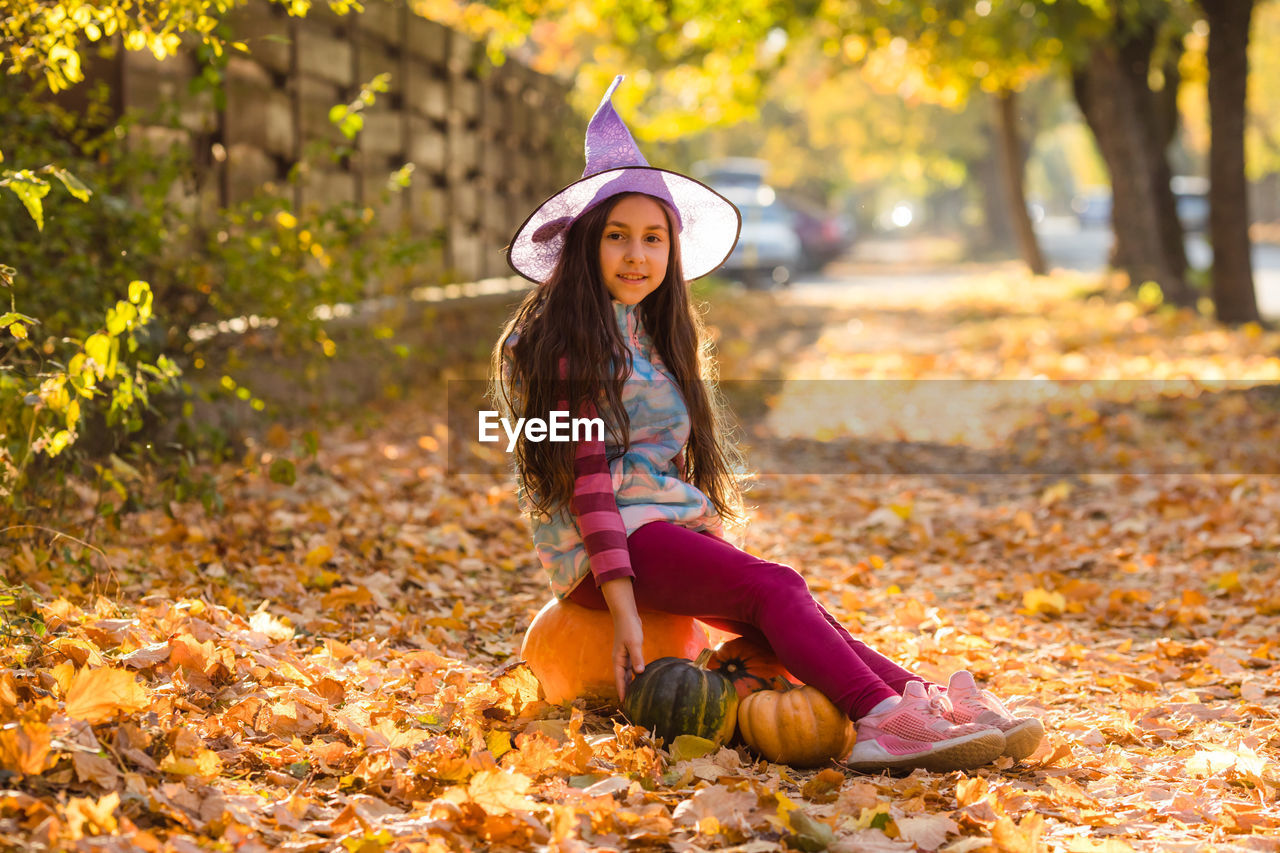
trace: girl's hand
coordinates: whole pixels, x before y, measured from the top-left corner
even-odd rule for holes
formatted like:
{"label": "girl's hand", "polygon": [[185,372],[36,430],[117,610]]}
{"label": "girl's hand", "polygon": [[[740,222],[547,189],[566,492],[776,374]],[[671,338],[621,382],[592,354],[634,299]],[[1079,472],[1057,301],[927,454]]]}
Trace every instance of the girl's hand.
{"label": "girl's hand", "polygon": [[627,685],[634,676],[644,671],[643,629],[635,603],[631,578],[620,578],[602,584],[600,588],[611,613],[614,628],[613,657],[615,676],[615,685],[620,699],[624,698]]}
{"label": "girl's hand", "polygon": [[627,686],[636,675],[644,671],[643,636],[643,629],[637,613],[632,619],[627,619],[620,622],[615,616],[614,627],[613,656],[616,686],[620,698],[624,697]]}

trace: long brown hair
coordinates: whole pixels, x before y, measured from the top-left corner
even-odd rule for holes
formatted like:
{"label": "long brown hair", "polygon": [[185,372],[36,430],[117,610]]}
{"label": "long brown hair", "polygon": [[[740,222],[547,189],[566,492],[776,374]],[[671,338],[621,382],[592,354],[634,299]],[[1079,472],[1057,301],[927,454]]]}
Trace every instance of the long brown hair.
{"label": "long brown hair", "polygon": [[[567,408],[579,417],[589,402],[595,404],[620,455],[629,449],[630,421],[621,401],[623,384],[631,370],[631,356],[617,323],[599,263],[600,245],[609,213],[626,193],[597,204],[570,225],[556,266],[548,280],[530,291],[504,329],[491,359],[491,395],[507,415],[547,419],[549,411]],[[680,475],[706,495],[727,523],[742,519],[737,449],[727,437],[724,414],[714,390],[713,360],[701,318],[693,309],[680,262],[679,238],[671,210],[656,198],[667,219],[670,252],[665,279],[636,308],[658,356],[681,393],[689,415],[690,431]],[[566,508],[573,494],[574,445],[567,442],[531,442],[521,433],[515,448],[515,460],[533,511],[553,515]]]}

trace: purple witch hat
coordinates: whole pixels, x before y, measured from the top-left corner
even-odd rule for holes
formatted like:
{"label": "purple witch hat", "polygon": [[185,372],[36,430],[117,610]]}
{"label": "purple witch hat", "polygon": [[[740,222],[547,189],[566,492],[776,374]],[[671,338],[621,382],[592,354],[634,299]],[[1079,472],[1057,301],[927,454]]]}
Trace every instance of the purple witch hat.
{"label": "purple witch hat", "polygon": [[508,260],[515,272],[539,284],[547,279],[555,268],[569,226],[585,212],[606,199],[621,193],[643,193],[664,201],[675,213],[680,236],[682,266],[686,280],[698,279],[720,266],[728,257],[737,241],[742,219],[735,205],[703,183],[681,174],[649,166],[611,102],[611,96],[624,77],[618,75],[606,93],[587,127],[585,145],[586,167],[580,180],[567,186],[542,203],[517,230],[511,242]]}

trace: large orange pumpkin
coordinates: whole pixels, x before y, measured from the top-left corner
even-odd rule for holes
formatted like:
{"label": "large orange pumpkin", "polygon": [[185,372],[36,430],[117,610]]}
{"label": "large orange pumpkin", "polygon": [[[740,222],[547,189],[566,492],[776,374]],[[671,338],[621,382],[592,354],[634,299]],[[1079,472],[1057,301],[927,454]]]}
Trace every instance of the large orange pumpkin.
{"label": "large orange pumpkin", "polygon": [[[613,640],[613,624],[609,611],[585,608],[570,601],[552,600],[543,607],[526,631],[521,650],[521,657],[526,660],[540,683],[547,701],[556,705],[580,697],[592,701],[618,703],[612,660]],[[646,663],[664,657],[695,659],[708,644],[706,627],[691,617],[640,610]]]}
{"label": "large orange pumpkin", "polygon": [[711,659],[709,666],[727,677],[733,683],[740,698],[744,697],[750,693],[772,687],[776,679],[781,678],[795,683],[799,683],[781,663],[769,646],[758,643],[745,637],[736,637],[718,645]]}
{"label": "large orange pumpkin", "polygon": [[765,690],[751,693],[740,701],[738,712],[738,730],[748,745],[771,762],[788,764],[797,767],[815,767],[847,756],[856,741],[855,725],[823,694],[814,687],[807,685],[783,691]]}

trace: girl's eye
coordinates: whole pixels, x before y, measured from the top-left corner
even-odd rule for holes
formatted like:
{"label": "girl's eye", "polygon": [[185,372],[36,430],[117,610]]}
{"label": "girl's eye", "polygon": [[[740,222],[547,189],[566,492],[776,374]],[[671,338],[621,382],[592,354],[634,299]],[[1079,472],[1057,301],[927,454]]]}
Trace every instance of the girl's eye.
{"label": "girl's eye", "polygon": [[648,236],[648,241],[652,243],[656,244],[661,242],[661,237],[655,234],[653,234]]}

